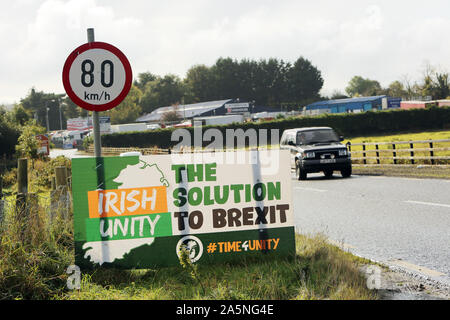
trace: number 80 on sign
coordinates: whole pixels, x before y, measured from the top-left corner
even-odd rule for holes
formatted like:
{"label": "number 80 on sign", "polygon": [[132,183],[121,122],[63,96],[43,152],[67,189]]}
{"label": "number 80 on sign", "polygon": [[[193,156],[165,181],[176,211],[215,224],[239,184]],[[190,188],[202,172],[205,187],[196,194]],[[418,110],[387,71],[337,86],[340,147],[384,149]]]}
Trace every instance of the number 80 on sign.
{"label": "number 80 on sign", "polygon": [[109,44],[101,42],[89,42],[75,49],[69,56],[64,64],[63,73],[63,84],[67,94],[75,104],[85,109],[92,111],[105,111],[115,107],[122,102],[130,90],[132,81],[132,73],[130,63],[124,54],[117,48]]}

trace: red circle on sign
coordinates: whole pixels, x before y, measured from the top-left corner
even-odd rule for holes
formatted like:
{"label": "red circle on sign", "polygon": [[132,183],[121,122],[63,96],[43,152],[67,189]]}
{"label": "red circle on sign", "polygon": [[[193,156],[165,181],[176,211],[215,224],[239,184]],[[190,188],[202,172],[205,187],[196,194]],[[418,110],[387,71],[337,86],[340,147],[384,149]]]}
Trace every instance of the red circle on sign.
{"label": "red circle on sign", "polygon": [[[125,55],[116,47],[110,44],[102,42],[90,42],[80,46],[73,51],[67,58],[63,68],[62,78],[64,87],[67,94],[75,104],[84,109],[91,111],[105,111],[114,108],[124,100],[130,90],[132,83],[132,72],[130,64]],[[82,100],[77,95],[73,90],[70,83],[69,75],[72,64],[77,57],[84,52],[92,49],[103,49],[108,51],[115,55],[119,59],[123,66],[125,71],[125,80],[124,87],[116,98],[104,104],[92,104]]]}

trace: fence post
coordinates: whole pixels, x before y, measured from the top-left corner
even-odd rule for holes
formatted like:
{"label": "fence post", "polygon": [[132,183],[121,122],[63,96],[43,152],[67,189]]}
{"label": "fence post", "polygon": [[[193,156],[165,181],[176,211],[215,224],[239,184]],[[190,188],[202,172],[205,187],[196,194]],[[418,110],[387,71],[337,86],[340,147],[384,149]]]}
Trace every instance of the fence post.
{"label": "fence post", "polygon": [[28,160],[25,158],[20,158],[18,161],[17,182],[18,180],[18,193],[21,194],[19,193],[27,194],[28,190]]}
{"label": "fence post", "polygon": [[375,145],[377,152],[376,150],[377,164],[379,165],[380,164],[379,151],[378,153],[379,148],[378,144]]}
{"label": "fence post", "polygon": [[[363,163],[366,164],[367,164],[366,155],[366,154],[367,153],[363,152]],[[363,145],[363,151],[365,151],[366,149],[366,147],[364,143]]]}
{"label": "fence post", "polygon": [[414,164],[414,151],[412,150],[413,148],[413,143],[410,143],[410,147],[411,151],[410,152],[411,160],[411,164]]}
{"label": "fence post", "polygon": [[55,168],[56,183],[55,184],[56,186],[55,195],[54,199],[57,200],[57,208],[63,209],[64,215],[64,217],[67,217],[69,207],[68,205],[69,201],[69,197],[67,185],[67,172],[66,167],[62,166]]}
{"label": "fence post", "polygon": [[394,164],[397,164],[397,160],[396,157],[397,155],[395,151],[396,149],[395,143],[392,144],[393,147],[393,151],[394,149],[393,154],[393,160]]}
{"label": "fence post", "polygon": [[23,223],[26,219],[25,220],[26,212],[26,196],[28,192],[28,163],[26,158],[19,158],[18,161],[17,179],[18,187],[18,192],[16,198],[15,218],[21,226],[21,235],[23,240],[23,234],[24,230],[23,228]]}
{"label": "fence post", "polygon": [[433,144],[431,141],[429,144],[431,151],[430,149],[431,164],[434,165],[435,163],[434,159],[433,156],[434,158]]}

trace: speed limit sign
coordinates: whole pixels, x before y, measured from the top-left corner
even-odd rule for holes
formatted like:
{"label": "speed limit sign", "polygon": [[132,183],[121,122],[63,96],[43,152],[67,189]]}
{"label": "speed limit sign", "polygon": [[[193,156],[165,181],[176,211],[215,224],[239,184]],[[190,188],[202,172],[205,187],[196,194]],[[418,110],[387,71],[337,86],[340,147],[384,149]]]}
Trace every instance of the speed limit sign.
{"label": "speed limit sign", "polygon": [[131,87],[132,81],[132,72],[130,64],[125,55],[117,48],[110,44],[102,42],[89,42],[75,49],[69,56],[64,64],[62,77],[65,90],[67,94],[75,104],[90,111],[105,111],[113,108],[122,102],[127,95]]}

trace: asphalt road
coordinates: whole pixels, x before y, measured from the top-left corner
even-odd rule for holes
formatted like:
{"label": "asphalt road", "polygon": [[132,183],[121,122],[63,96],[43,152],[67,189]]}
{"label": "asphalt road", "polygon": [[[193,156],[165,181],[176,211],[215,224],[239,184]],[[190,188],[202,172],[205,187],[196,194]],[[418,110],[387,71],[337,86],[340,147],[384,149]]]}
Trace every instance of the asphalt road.
{"label": "asphalt road", "polygon": [[299,181],[292,177],[293,201],[297,231],[306,234],[323,233],[333,242],[337,243],[352,253],[418,274],[445,284],[450,284],[450,180],[397,178],[393,177],[353,176],[345,180],[335,173],[332,179],[326,179],[322,174],[310,174],[307,181]]}

